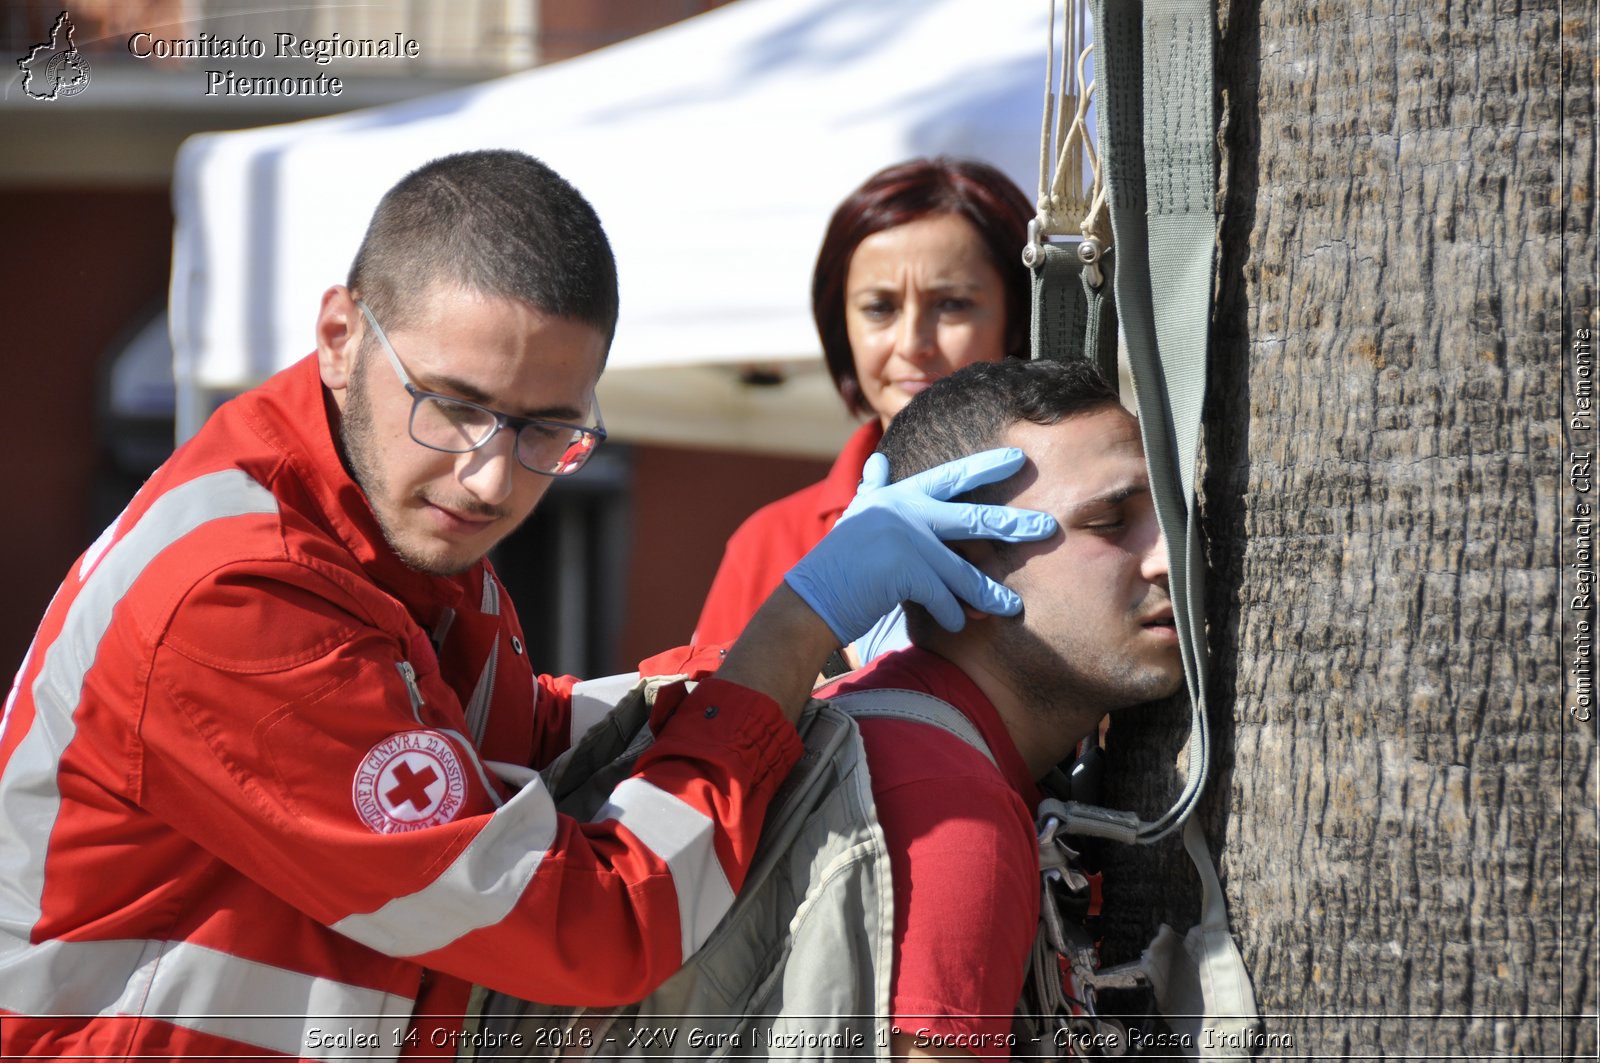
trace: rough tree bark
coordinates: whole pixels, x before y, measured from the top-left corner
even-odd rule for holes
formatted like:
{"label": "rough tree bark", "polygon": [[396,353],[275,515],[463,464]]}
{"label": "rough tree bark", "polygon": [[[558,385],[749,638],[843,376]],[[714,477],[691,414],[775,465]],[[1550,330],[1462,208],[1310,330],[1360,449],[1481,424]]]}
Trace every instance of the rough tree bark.
{"label": "rough tree bark", "polygon": [[[1205,818],[1267,1027],[1294,1043],[1267,1056],[1338,1058],[1595,1056],[1596,725],[1575,720],[1561,700],[1569,662],[1561,641],[1578,615],[1558,598],[1570,537],[1570,348],[1576,328],[1593,327],[1595,5],[1535,0],[1221,0],[1217,57],[1223,212],[1202,492],[1212,571],[1208,594],[1219,760]],[[1113,858],[1108,892],[1125,914],[1112,927],[1113,953],[1149,937],[1147,912],[1186,924],[1194,915],[1154,886],[1185,863],[1177,847]],[[1137,752],[1117,771],[1124,807],[1151,806]]]}

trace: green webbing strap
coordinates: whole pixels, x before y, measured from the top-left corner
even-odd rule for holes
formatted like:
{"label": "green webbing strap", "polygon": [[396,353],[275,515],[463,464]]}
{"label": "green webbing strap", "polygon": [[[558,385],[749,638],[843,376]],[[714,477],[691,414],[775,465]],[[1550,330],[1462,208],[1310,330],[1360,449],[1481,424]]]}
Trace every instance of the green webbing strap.
{"label": "green webbing strap", "polygon": [[1208,0],[1094,0],[1100,154],[1113,231],[1115,303],[1126,343],[1156,511],[1169,551],[1169,586],[1192,709],[1188,772],[1182,793],[1164,816],[1150,822],[1088,806],[1070,805],[1069,830],[1125,840],[1153,842],[1182,827],[1202,795],[1209,764],[1203,574],[1194,504],[1194,479],[1204,387],[1215,227],[1212,98],[1212,11]]}
{"label": "green webbing strap", "polygon": [[[1118,265],[1113,281],[1117,308],[1126,343],[1157,515],[1168,544],[1170,590],[1192,708],[1189,772],[1182,795],[1162,819],[1138,826],[1137,841],[1153,841],[1179,828],[1202,883],[1202,920],[1184,938],[1182,971],[1193,973],[1192,994],[1172,982],[1162,1007],[1172,1023],[1205,1047],[1202,1058],[1245,1057],[1257,1010],[1247,971],[1228,928],[1225,899],[1198,821],[1190,817],[1205,785],[1209,762],[1209,735],[1205,701],[1207,652],[1204,610],[1204,559],[1200,550],[1195,484],[1206,370],[1215,244],[1214,12],[1211,0],[1091,0],[1095,19],[1100,151]],[[1204,1030],[1221,1031],[1215,1047],[1201,1035]]]}
{"label": "green webbing strap", "polygon": [[1112,253],[1105,250],[1096,264],[1101,279],[1098,285],[1091,282],[1092,270],[1078,254],[1078,244],[1054,244],[1041,242],[1032,264],[1032,357],[1059,360],[1081,357],[1092,359],[1108,381],[1115,383],[1118,374],[1116,314],[1109,283],[1112,266]]}

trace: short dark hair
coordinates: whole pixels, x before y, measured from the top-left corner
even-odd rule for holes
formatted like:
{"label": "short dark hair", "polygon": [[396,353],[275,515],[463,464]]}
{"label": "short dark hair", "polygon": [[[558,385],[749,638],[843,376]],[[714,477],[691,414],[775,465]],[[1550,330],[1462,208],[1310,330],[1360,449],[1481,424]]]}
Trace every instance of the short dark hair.
{"label": "short dark hair", "polygon": [[615,259],[596,212],[575,188],[539,160],[514,150],[486,150],[449,155],[428,163],[404,177],[380,201],[350,271],[348,285],[392,331],[403,326],[421,293],[436,282],[454,283],[483,295],[516,299],[545,314],[589,324],[605,336],[608,347],[617,321],[618,295]]}
{"label": "short dark hair", "polygon": [[891,481],[897,481],[943,463],[997,446],[1006,429],[1019,421],[1051,426],[1069,417],[1107,406],[1120,406],[1117,393],[1092,363],[1076,357],[1062,361],[1045,360],[971,364],[937,381],[913,398],[889,424],[877,450],[888,458]]}
{"label": "short dark hair", "polygon": [[964,218],[979,232],[991,263],[1002,280],[1006,295],[1006,354],[1023,357],[1028,333],[1030,293],[1029,275],[1020,258],[1034,210],[1018,186],[997,168],[979,161],[938,157],[914,159],[891,166],[874,174],[844,200],[834,212],[821,245],[813,273],[812,308],[826,363],[839,393],[852,412],[865,415],[872,412],[859,386],[846,327],[845,288],[850,261],[859,243],[875,233],[934,215],[951,214]]}

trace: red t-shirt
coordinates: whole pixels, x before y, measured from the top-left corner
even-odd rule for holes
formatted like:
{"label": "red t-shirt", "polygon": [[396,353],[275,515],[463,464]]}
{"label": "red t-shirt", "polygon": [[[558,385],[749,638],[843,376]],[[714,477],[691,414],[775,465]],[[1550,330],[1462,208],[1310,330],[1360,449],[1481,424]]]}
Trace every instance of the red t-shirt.
{"label": "red t-shirt", "polygon": [[854,496],[864,464],[882,438],[882,423],[875,419],[856,429],[824,479],[761,508],[747,518],[729,539],[691,640],[698,645],[732,642],[790,569],[828,532]]}
{"label": "red t-shirt", "polygon": [[891,686],[931,693],[958,708],[976,725],[997,760],[1000,770],[964,741],[938,728],[905,720],[867,719],[860,722],[878,814],[889,850],[895,890],[895,950],[891,989],[892,1018],[898,1030],[933,1046],[959,1047],[981,1057],[1009,1058],[1011,1018],[1020,997],[1039,916],[1038,850],[1033,814],[1042,797],[992,703],[960,669],[934,654],[915,647],[886,655],[828,688],[824,695]]}

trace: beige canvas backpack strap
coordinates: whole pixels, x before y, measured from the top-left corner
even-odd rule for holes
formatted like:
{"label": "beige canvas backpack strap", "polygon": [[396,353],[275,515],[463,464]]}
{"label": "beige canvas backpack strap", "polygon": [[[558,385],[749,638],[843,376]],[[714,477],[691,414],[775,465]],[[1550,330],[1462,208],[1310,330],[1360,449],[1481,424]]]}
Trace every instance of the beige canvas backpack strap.
{"label": "beige canvas backpack strap", "polygon": [[910,720],[939,728],[961,739],[982,754],[998,771],[998,762],[977,728],[965,714],[940,698],[923,692],[897,688],[874,688],[836,695],[828,700],[855,719],[882,718]]}

